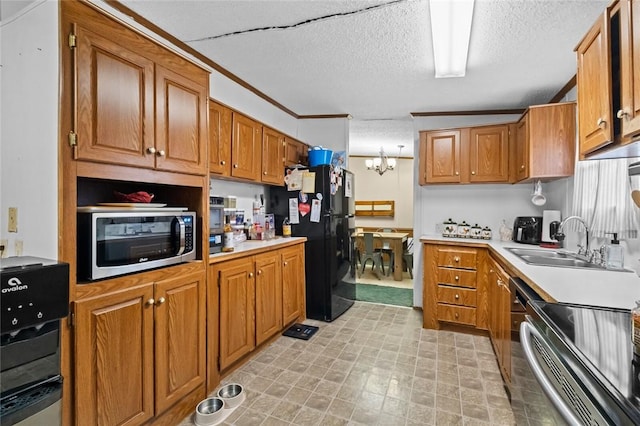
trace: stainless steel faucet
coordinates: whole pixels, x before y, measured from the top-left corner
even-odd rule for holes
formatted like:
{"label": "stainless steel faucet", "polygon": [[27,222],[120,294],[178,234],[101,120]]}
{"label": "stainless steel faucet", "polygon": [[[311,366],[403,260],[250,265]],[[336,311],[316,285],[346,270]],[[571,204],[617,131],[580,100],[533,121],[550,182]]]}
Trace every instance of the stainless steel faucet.
{"label": "stainless steel faucet", "polygon": [[586,242],[585,247],[578,245],[579,249],[577,253],[578,255],[583,257],[590,262],[593,256],[593,253],[591,253],[589,243],[589,230],[587,224],[581,217],[573,215],[566,218],[561,222],[554,221],[550,225],[550,233],[552,237],[559,241],[563,241],[566,235],[562,232],[566,223],[571,220],[576,220],[584,226],[586,235]]}

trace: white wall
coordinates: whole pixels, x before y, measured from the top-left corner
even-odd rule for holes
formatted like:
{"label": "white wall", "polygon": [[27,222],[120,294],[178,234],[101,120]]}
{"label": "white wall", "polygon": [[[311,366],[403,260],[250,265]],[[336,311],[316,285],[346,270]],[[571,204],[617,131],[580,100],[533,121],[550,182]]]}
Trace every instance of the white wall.
{"label": "white wall", "polygon": [[395,200],[395,217],[373,217],[357,216],[355,222],[357,227],[394,228],[413,228],[413,210],[414,206],[413,193],[413,159],[401,158],[397,160],[397,168],[387,171],[382,175],[367,169],[365,163],[366,157],[357,157],[351,156],[349,160],[350,170],[354,173],[356,201],[385,200]]}
{"label": "white wall", "polygon": [[[298,120],[298,129],[297,138],[313,147],[319,146],[337,152],[344,151],[347,155],[349,151],[349,135],[350,119],[346,118],[303,119]],[[346,168],[349,169],[348,158],[346,155],[345,160],[347,161]]]}
{"label": "white wall", "polygon": [[[54,259],[58,257],[58,167],[58,3],[54,1],[36,2],[14,15],[6,17],[0,24],[1,51],[0,150],[0,238],[8,240],[7,256],[15,255],[15,240],[23,241],[23,254]],[[18,207],[18,233],[7,233],[7,213],[9,207]]]}

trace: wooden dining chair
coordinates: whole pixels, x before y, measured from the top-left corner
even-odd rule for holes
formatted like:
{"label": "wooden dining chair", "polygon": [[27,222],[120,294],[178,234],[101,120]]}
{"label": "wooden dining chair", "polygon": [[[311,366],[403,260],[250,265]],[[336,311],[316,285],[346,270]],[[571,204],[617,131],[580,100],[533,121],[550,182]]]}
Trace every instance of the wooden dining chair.
{"label": "wooden dining chair", "polygon": [[[384,276],[384,266],[382,260],[381,253],[376,251],[374,248],[374,239],[379,237],[381,235],[367,232],[363,234],[364,246],[364,251],[360,253],[361,259],[361,276],[364,272],[367,260],[371,260],[372,264],[371,268],[372,272],[376,273],[376,269],[381,271]],[[380,279],[379,275],[377,279]]]}
{"label": "wooden dining chair", "polygon": [[407,246],[404,251],[402,256],[403,262],[403,268],[405,266],[410,276],[413,280],[413,238],[409,237],[407,240]]}
{"label": "wooden dining chair", "polygon": [[[389,241],[383,239],[382,242],[381,247],[376,248],[376,251],[379,251],[383,260],[383,267],[384,265],[384,255],[388,255],[389,259],[387,267],[387,276],[393,272],[395,260],[394,257],[394,252],[390,245]],[[397,230],[392,228],[379,228],[376,232],[397,232]]]}

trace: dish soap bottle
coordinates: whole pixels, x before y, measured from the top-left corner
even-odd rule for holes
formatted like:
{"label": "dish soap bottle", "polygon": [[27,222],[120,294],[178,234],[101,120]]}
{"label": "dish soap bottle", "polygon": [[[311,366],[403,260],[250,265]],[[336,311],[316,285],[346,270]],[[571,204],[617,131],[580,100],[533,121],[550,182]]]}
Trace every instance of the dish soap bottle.
{"label": "dish soap bottle", "polygon": [[605,254],[606,264],[606,268],[617,269],[622,269],[624,262],[624,255],[622,245],[621,247],[617,238],[617,233],[612,233],[613,237],[611,244],[606,246]]}

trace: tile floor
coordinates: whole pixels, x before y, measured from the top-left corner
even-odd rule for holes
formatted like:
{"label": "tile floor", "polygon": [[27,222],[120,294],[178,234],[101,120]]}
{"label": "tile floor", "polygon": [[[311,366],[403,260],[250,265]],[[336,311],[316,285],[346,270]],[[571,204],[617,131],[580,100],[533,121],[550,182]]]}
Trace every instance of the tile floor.
{"label": "tile floor", "polygon": [[[320,330],[308,341],[281,337],[236,371],[223,379],[222,384],[236,382],[244,385],[246,400],[230,414],[223,424],[230,425],[519,425],[559,425],[563,423],[554,418],[547,401],[531,374],[518,344],[514,345],[514,381],[511,404],[506,395],[489,338],[451,332],[422,329],[422,316],[419,310],[357,301],[352,308],[332,323],[307,320],[307,324],[320,326]],[[192,414],[180,426],[194,425]]]}

